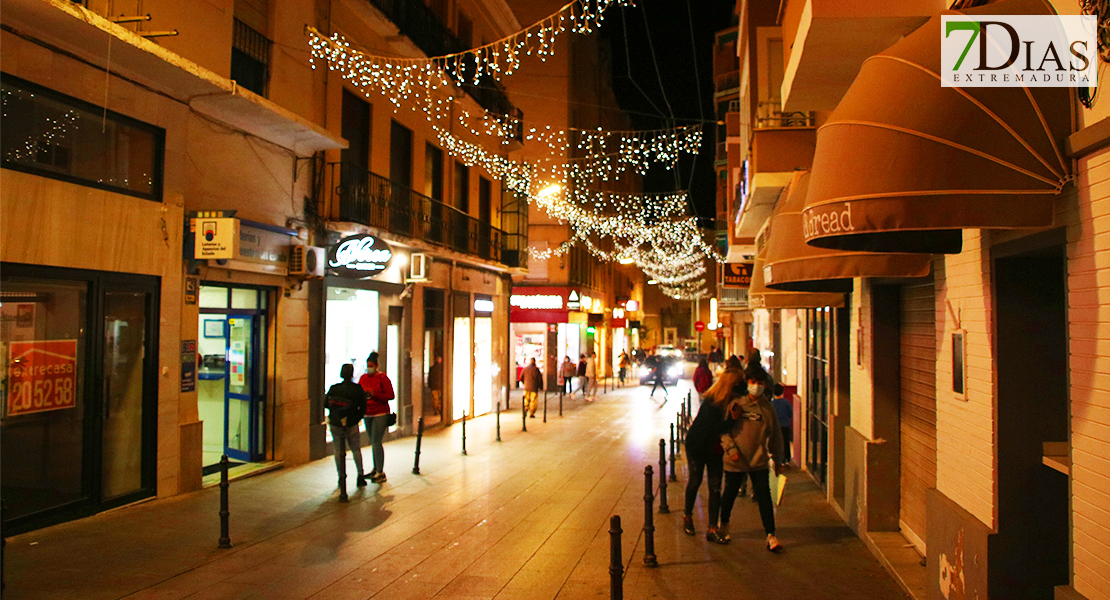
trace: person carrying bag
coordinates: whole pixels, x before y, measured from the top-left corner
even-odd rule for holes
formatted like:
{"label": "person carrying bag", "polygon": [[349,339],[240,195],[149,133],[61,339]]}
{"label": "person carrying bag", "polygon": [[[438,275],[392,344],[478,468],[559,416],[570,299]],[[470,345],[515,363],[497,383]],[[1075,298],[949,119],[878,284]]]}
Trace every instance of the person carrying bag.
{"label": "person carrying bag", "polygon": [[378,370],[379,362],[379,353],[375,351],[370,354],[367,360],[367,369],[360,379],[359,384],[365,392],[367,405],[364,420],[372,448],[374,469],[363,477],[375,483],[383,483],[387,480],[384,471],[384,452],[383,441],[385,433],[390,425],[391,417],[394,424],[396,418],[391,412],[389,403],[395,396],[392,383],[386,374]]}

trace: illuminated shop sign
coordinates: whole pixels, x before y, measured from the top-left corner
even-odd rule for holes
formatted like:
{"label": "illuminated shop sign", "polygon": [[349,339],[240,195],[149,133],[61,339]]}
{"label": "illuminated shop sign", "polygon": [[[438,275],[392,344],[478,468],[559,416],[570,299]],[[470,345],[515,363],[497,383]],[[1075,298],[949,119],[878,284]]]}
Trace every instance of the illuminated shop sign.
{"label": "illuminated shop sign", "polygon": [[374,276],[388,268],[393,258],[393,253],[390,247],[385,241],[370,235],[357,235],[345,238],[329,248],[328,257],[328,267],[344,277],[359,278]]}
{"label": "illuminated shop sign", "polygon": [[581,308],[581,304],[579,295],[576,291],[572,290],[569,295],[567,304],[567,308],[573,310],[577,310]]}
{"label": "illuminated shop sign", "polygon": [[474,308],[475,312],[489,313],[493,312],[495,306],[493,301],[489,299],[476,299],[474,302]]}
{"label": "illuminated shop sign", "polygon": [[563,309],[563,297],[560,295],[511,295],[510,306],[523,309],[546,310],[559,310]]}

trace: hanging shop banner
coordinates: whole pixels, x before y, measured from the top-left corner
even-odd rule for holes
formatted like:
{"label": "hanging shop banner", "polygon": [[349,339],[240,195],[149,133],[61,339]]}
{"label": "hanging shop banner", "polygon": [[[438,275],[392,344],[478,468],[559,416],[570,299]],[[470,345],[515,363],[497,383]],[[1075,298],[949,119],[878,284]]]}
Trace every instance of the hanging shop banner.
{"label": "hanging shop banner", "polygon": [[10,343],[9,354],[7,417],[75,407],[77,340],[50,340],[46,341],[14,341]]}
{"label": "hanging shop banner", "polygon": [[750,286],[753,267],[753,263],[747,262],[742,263],[728,263],[724,265],[724,273],[722,287],[727,288],[739,288],[746,289]]}
{"label": "hanging shop banner", "polygon": [[328,268],[341,277],[354,278],[360,279],[377,275],[388,268],[393,258],[393,252],[391,248],[385,241],[370,235],[363,234],[344,238],[328,249]]}
{"label": "hanging shop banner", "polygon": [[234,218],[195,218],[190,221],[194,234],[194,259],[230,259],[236,256],[240,237],[239,220]]}

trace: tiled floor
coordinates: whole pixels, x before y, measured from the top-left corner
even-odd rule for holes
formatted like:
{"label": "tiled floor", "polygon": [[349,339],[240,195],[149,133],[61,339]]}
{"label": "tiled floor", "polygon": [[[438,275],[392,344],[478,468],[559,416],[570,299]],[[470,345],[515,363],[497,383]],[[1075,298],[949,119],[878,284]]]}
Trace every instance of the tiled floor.
{"label": "tiled floor", "polygon": [[[647,399],[647,387],[604,393],[591,405],[568,399],[562,419],[551,399],[547,423],[529,418],[527,434],[520,431],[519,400],[513,400],[513,412],[502,416],[502,443],[495,442],[493,415],[467,422],[467,456],[462,456],[459,426],[429,432],[423,442],[420,477],[411,474],[414,439],[391,442],[386,447],[388,483],[352,492],[349,505],[336,502],[334,465],[331,458],[235,482],[231,490],[231,550],[219,550],[218,489],[212,488],[18,536],[8,540],[5,599],[177,599],[302,598],[342,600],[423,598],[546,599],[608,598],[609,594],[609,517],[619,513],[623,521],[624,594],[628,598],[904,598],[898,586],[824,501],[822,494],[803,474],[794,475],[778,514],[779,536],[787,548],[779,555],[765,551],[755,504],[739,502],[733,512],[733,544],[720,547],[681,532],[681,504],[684,461],[679,461],[679,483],[669,483],[670,515],[654,515],[657,570],[643,567],[643,470],[658,459],[658,441],[674,418],[685,390],[673,391],[668,402]],[[704,497],[697,508],[699,533],[704,533]]]}

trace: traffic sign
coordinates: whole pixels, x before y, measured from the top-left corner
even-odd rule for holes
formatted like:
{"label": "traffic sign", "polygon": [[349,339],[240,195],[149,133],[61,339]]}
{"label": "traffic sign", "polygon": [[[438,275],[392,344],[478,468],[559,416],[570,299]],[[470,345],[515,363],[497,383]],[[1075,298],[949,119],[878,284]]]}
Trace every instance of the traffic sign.
{"label": "traffic sign", "polygon": [[701,321],[697,321],[694,327],[697,332],[702,332],[705,328],[705,323]]}

